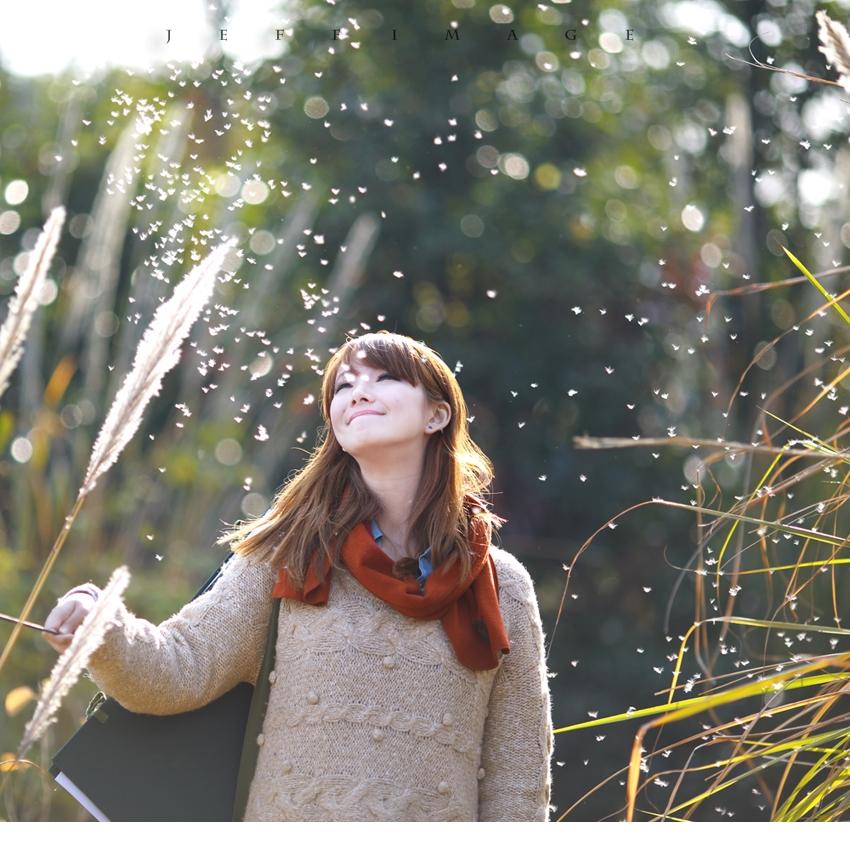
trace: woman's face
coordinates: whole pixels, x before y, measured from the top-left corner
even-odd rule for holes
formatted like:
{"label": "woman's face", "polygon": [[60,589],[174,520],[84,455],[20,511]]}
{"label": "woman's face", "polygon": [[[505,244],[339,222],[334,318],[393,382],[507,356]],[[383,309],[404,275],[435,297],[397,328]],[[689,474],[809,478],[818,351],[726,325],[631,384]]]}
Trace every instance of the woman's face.
{"label": "woman's face", "polygon": [[[331,423],[335,437],[343,449],[353,456],[366,455],[371,451],[406,445],[420,449],[429,436],[446,423],[442,419],[433,419],[434,406],[428,399],[422,386],[414,386],[383,368],[375,368],[362,363],[352,367],[342,364],[337,372],[330,409]],[[447,409],[449,404],[441,403]]]}

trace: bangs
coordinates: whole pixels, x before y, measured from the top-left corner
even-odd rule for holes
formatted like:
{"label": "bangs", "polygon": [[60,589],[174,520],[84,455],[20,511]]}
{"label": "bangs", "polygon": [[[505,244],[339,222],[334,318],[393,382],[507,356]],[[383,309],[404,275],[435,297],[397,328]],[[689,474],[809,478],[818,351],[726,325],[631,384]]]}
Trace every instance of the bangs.
{"label": "bangs", "polygon": [[388,336],[376,337],[368,334],[346,343],[347,349],[339,361],[339,365],[333,378],[335,380],[343,366],[356,369],[365,364],[375,369],[384,369],[414,385],[420,384],[424,376],[421,359],[411,347],[403,341],[394,339]]}

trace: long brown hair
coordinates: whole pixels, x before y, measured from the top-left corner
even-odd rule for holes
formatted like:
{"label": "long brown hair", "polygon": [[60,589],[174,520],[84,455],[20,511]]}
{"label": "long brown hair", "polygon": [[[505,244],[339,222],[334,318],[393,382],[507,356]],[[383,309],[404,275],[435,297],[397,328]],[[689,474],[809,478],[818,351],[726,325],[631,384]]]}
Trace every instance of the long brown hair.
{"label": "long brown hair", "polygon": [[[217,540],[218,545],[236,541],[230,548],[237,554],[284,566],[297,587],[302,587],[307,566],[318,548],[332,565],[340,565],[340,551],[349,532],[359,523],[377,516],[381,504],[365,484],[356,460],[341,448],[330,424],[330,409],[338,368],[362,362],[376,369],[384,369],[416,386],[422,385],[431,402],[447,401],[451,409],[451,420],[442,430],[428,436],[422,476],[412,510],[411,538],[420,553],[429,545],[435,570],[458,552],[458,580],[466,579],[472,566],[468,522],[475,521],[490,523],[492,532],[506,521],[489,510],[483,495],[493,478],[493,464],[469,436],[466,404],[456,377],[436,352],[410,337],[383,329],[349,339],[332,355],[325,368],[320,403],[324,424],[319,432],[320,442],[304,467],[283,484],[265,515],[239,522]],[[419,561],[408,557],[396,563],[396,570],[406,570]]]}

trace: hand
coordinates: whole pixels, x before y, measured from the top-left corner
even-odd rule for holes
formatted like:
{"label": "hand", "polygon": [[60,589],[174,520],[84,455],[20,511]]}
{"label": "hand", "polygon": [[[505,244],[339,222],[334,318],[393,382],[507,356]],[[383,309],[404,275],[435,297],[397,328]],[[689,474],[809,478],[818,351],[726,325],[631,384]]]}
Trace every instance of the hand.
{"label": "hand", "polygon": [[[60,635],[54,635],[47,632],[41,633],[47,642],[59,653],[64,652],[71,643],[74,633],[94,605],[96,601],[91,594],[83,590],[72,589],[59,600],[44,622],[45,628],[61,631]],[[95,585],[87,585],[96,590]]]}

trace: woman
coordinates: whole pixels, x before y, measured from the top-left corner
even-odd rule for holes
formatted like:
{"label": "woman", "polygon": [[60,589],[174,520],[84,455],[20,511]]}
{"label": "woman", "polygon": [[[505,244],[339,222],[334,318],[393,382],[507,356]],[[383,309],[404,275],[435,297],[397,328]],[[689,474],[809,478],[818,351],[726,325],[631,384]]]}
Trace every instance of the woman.
{"label": "woman", "polygon": [[[157,627],[121,606],[103,644],[90,659],[89,672],[98,687],[133,712],[166,715],[204,706],[244,681],[256,684],[274,596],[281,597],[275,668],[244,820],[292,821],[549,820],[553,739],[549,690],[538,605],[530,575],[516,558],[490,543],[491,534],[504,520],[487,510],[481,495],[492,479],[492,465],[468,435],[466,404],[452,371],[434,351],[411,338],[381,330],[349,340],[332,355],[324,371],[321,405],[325,437],[304,468],[283,486],[266,515],[241,524],[219,538],[236,552],[213,587]],[[68,592],[49,615],[46,627],[62,627],[69,637],[45,637],[58,650],[64,649],[99,591],[88,583]]]}

